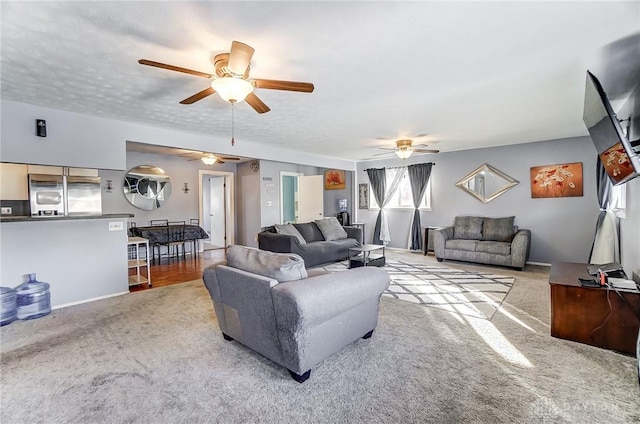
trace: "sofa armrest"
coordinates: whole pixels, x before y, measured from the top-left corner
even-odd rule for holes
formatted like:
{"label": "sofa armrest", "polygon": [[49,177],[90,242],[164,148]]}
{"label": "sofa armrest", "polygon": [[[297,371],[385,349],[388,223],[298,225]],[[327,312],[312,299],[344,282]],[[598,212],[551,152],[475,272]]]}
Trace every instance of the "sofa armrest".
{"label": "sofa armrest", "polygon": [[301,280],[280,283],[272,289],[272,296],[276,313],[276,319],[279,324],[279,328],[287,328],[296,329],[324,322],[362,303],[372,299],[379,299],[383,291],[388,288],[390,281],[389,273],[379,268],[373,267],[362,267],[341,272],[321,275]]}
{"label": "sofa armrest", "polygon": [[529,256],[531,239],[531,233],[529,229],[525,229],[518,230],[513,239],[511,245],[511,249],[512,265],[513,267],[522,269],[524,267]]}
{"label": "sofa armrest", "polygon": [[360,244],[364,244],[363,237],[363,229],[359,227],[345,226],[343,227],[347,234],[347,237],[356,239]]}
{"label": "sofa armrest", "polygon": [[454,227],[450,226],[439,229],[433,231],[433,240],[434,250],[436,258],[444,258],[445,254],[445,247],[446,241],[453,238],[454,234]]}
{"label": "sofa armrest", "polygon": [[281,234],[268,232],[260,232],[258,235],[258,245],[259,249],[273,252],[284,253],[293,253],[300,254],[304,251],[304,247],[300,243],[297,237],[285,234]]}

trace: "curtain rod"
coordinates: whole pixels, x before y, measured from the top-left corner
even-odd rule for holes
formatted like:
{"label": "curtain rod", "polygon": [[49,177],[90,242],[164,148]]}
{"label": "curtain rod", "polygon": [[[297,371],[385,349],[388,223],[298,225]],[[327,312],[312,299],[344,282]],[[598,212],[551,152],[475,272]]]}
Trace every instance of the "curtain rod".
{"label": "curtain rod", "polygon": [[[384,169],[396,169],[403,168],[400,166],[397,166],[393,167],[384,167]],[[424,164],[432,164],[432,166],[433,166],[437,165],[433,162],[429,162],[425,163],[421,163]],[[365,171],[367,171],[369,169],[381,169],[379,168],[369,168],[364,170]],[[407,166],[409,166],[408,164]]]}

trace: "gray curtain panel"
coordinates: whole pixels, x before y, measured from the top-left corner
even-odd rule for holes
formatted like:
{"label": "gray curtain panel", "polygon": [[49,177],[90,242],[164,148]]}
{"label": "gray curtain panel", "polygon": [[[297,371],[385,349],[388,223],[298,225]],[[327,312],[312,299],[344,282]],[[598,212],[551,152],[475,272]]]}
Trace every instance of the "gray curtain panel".
{"label": "gray curtain panel", "polygon": [[[609,177],[603,166],[599,156],[598,155],[596,163],[596,185],[597,195],[600,211],[596,224],[594,239],[589,256],[589,264],[602,263],[603,262],[594,256],[594,250],[600,251],[604,248],[601,246],[596,246],[601,231],[604,225],[604,222],[607,217],[607,211],[610,199],[610,194],[612,187]],[[609,256],[615,258],[619,258],[619,246],[613,246],[613,252],[611,252]],[[615,232],[618,233],[617,221],[616,219]],[[619,236],[617,233],[614,238],[619,241]]]}
{"label": "gray curtain panel", "polygon": [[[380,206],[384,205],[384,201],[386,189],[386,173],[385,168],[380,168],[376,169],[366,169],[368,176],[376,202]],[[383,244],[380,239],[380,235],[382,215],[382,207],[381,207],[376,220],[376,223],[374,228],[372,244]]]}
{"label": "gray curtain panel", "polygon": [[410,241],[411,239],[410,248],[412,250],[421,250],[422,244],[422,236],[420,215],[419,210],[419,206],[423,197],[431,174],[433,163],[422,163],[422,164],[408,165],[408,173],[410,180],[414,208],[414,213],[411,230]]}

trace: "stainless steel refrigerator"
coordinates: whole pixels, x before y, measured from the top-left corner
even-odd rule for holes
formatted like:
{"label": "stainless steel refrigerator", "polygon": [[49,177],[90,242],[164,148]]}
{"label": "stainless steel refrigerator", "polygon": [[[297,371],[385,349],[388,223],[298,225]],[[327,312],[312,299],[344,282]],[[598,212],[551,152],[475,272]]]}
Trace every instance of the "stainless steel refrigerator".
{"label": "stainless steel refrigerator", "polygon": [[100,177],[54,175],[34,174],[29,174],[29,193],[31,212],[31,216],[75,216],[102,215],[101,192],[101,182]]}

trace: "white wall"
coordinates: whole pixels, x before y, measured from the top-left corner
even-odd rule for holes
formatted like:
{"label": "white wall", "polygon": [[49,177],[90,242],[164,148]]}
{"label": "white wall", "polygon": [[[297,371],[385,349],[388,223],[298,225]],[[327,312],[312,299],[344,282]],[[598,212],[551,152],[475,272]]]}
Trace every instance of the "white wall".
{"label": "white wall", "polygon": [[[4,162],[29,163],[124,170],[126,166],[125,141],[134,141],[172,147],[177,147],[199,151],[213,151],[221,154],[288,162],[322,167],[355,170],[355,162],[270,146],[266,149],[264,143],[269,141],[261,139],[261,143],[243,140],[232,147],[228,136],[218,137],[200,133],[179,131],[52,109],[6,100],[1,100],[0,120],[2,124],[1,133],[0,160]],[[44,138],[35,136],[35,119],[46,119],[48,136]]]}

